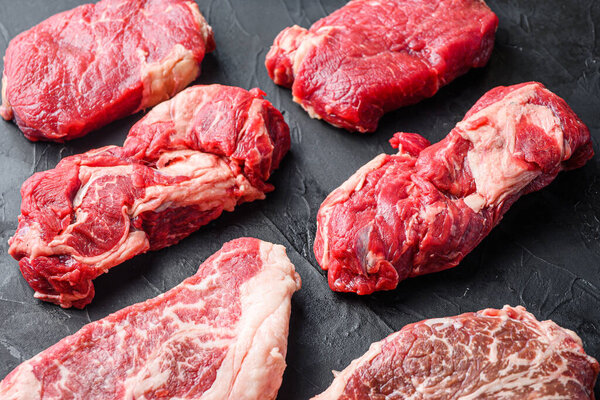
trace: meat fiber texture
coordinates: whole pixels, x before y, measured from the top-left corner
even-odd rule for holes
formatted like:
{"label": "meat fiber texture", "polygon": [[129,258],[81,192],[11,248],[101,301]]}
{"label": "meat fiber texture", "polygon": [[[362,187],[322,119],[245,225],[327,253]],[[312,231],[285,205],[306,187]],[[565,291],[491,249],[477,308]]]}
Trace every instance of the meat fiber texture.
{"label": "meat fiber texture", "polygon": [[153,299],[127,307],[101,320],[89,324],[16,368],[0,384],[0,398],[5,400],[45,399],[86,399],[93,400],[128,399],[271,400],[276,398],[284,370],[292,294],[300,288],[301,282],[283,247],[251,238],[241,238],[230,242],[203,263],[196,274],[169,291]]}
{"label": "meat fiber texture", "polygon": [[317,231],[314,249],[317,261],[328,273],[329,285],[333,290],[369,294],[375,291],[393,289],[404,279],[454,267],[499,223],[503,215],[520,196],[545,187],[562,171],[581,167],[594,155],[589,130],[562,99],[549,91],[541,83],[531,82],[507,87],[498,87],[485,94],[443,140],[431,146],[425,138],[413,133],[396,133],[390,143],[399,151],[394,155],[381,154],[364,166],[325,199],[317,215]]}
{"label": "meat fiber texture", "polygon": [[206,52],[212,51],[215,46],[212,31],[193,0],[103,0],[95,4],[88,4],[55,15],[15,37],[8,46],[4,60],[5,67],[2,80],[2,104],[0,114],[6,120],[13,119],[29,140],[48,140],[61,142],[82,136],[111,122],[157,104],[171,97],[191,83],[200,74],[200,64]]}
{"label": "meat fiber texture", "polygon": [[285,29],[277,36],[266,59],[266,66],[270,76],[276,84],[291,88],[294,99],[314,118],[321,118],[333,125],[352,131],[371,132],[377,128],[378,121],[384,113],[432,96],[443,86],[474,67],[481,67],[486,64],[492,52],[498,19],[482,0],[353,0],[340,9],[313,24],[309,30],[296,26]]}
{"label": "meat fiber texture", "polygon": [[560,327],[552,321],[538,321],[522,307],[505,306],[502,310],[489,309],[452,317],[431,319],[409,325],[379,342],[372,344],[368,352],[351,363],[345,370],[338,374],[329,388],[312,400],[364,400],[369,399],[404,400],[472,400],[481,399],[498,400],[521,399],[554,400],[594,400],[593,388],[599,369],[598,361],[584,353],[580,338],[572,331]]}
{"label": "meat fiber texture", "polygon": [[263,198],[274,187],[266,181],[290,147],[289,129],[282,116],[264,97],[259,88],[248,91],[239,88],[217,85],[190,87],[168,101],[157,106],[132,128],[123,147],[111,146],[64,158],[54,169],[34,174],[21,187],[22,202],[17,231],[9,241],[9,254],[19,261],[21,272],[35,292],[35,297],[67,307],[83,307],[91,301],[94,295],[93,279],[113,267],[138,254],[172,245],[216,218],[224,211],[232,211],[237,204]]}

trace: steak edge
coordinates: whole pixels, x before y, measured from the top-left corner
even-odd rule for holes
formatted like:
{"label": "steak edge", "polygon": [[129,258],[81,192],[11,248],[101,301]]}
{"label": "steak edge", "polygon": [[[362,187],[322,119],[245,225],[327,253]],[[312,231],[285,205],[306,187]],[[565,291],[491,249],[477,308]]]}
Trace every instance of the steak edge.
{"label": "steak edge", "polygon": [[202,399],[271,400],[276,398],[284,370],[292,295],[301,287],[301,280],[287,256],[284,247],[252,238],[241,238],[227,243],[200,266],[196,274],[160,296],[125,308],[95,322],[91,323],[20,365],[0,382],[0,397],[6,400],[82,398],[87,399]]}

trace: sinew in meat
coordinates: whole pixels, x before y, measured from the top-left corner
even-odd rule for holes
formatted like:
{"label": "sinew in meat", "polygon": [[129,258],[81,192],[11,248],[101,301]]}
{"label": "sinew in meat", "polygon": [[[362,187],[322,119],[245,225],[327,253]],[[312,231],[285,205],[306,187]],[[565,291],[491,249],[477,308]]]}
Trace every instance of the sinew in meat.
{"label": "sinew in meat", "polygon": [[399,151],[393,155],[381,154],[365,165],[325,199],[317,215],[317,232],[314,247],[316,258],[323,269],[328,270],[329,285],[333,290],[363,294],[393,289],[404,279],[454,267],[486,236],[519,197],[547,186],[561,171],[581,167],[594,155],[589,130],[564,101],[539,83],[530,82],[506,87],[498,87],[485,94],[443,140],[431,146],[425,138],[413,133],[396,133],[390,143]]}
{"label": "sinew in meat", "polygon": [[158,105],[132,128],[123,147],[109,146],[64,158],[54,169],[34,174],[21,187],[22,202],[17,231],[10,240],[9,254],[19,261],[21,272],[35,292],[35,297],[67,307],[83,307],[91,301],[94,295],[93,279],[135,255],[173,245],[216,218],[224,211],[232,211],[239,204],[264,198],[274,188],[267,181],[290,147],[289,129],[280,112],[267,101],[259,89],[246,90],[222,85],[192,86],[171,99]]}

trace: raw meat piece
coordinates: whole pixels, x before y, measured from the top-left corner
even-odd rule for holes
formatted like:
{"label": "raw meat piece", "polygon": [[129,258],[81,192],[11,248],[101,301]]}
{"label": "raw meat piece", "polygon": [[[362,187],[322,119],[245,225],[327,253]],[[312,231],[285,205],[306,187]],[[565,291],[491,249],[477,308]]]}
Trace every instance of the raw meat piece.
{"label": "raw meat piece", "polygon": [[330,15],[316,22],[309,30],[296,26],[283,30],[277,37],[266,58],[266,68],[275,83],[292,89],[293,98],[314,118],[321,118],[333,125],[352,131],[369,132],[376,130],[379,119],[385,113],[432,96],[442,87],[471,68],[484,66],[491,55],[498,19],[482,0],[354,0]]}
{"label": "raw meat piece", "polygon": [[29,140],[49,140],[61,142],[78,137],[118,119],[152,106],[171,97],[191,83],[200,74],[200,64],[206,52],[212,51],[215,46],[212,31],[193,0],[103,0],[95,4],[88,4],[57,14],[15,37],[10,43],[6,52],[2,86],[2,104],[0,114],[6,120],[14,119]]}
{"label": "raw meat piece", "polygon": [[266,181],[290,147],[289,129],[280,112],[261,97],[265,94],[258,89],[249,91],[233,87],[212,85],[190,87],[168,101],[157,106],[132,128],[123,147],[111,146],[64,158],[55,169],[35,174],[24,183],[21,189],[22,201],[18,229],[10,241],[9,253],[18,260],[22,274],[36,292],[34,297],[66,307],[83,307],[92,300],[94,293],[92,279],[130,258],[148,250],[156,250],[176,243],[217,217],[224,211],[231,211],[241,203],[265,198],[265,193],[274,189]]}
{"label": "raw meat piece", "polygon": [[17,367],[0,384],[0,398],[5,400],[50,399],[183,399],[256,400],[275,399],[285,367],[291,295],[300,288],[300,279],[286,255],[284,247],[251,238],[243,238],[226,243],[222,249],[203,263],[196,274],[169,291],[153,299],[133,305],[90,324]]}
{"label": "raw meat piece", "polygon": [[500,310],[492,309],[445,318],[430,319],[409,325],[379,342],[372,344],[368,352],[354,361],[334,379],[333,384],[313,400],[371,399],[402,400],[406,399],[417,400],[433,399],[440,400],[510,399],[585,400],[594,399],[593,388],[599,369],[598,361],[584,353],[581,340],[574,332],[560,327],[552,321],[538,321],[521,306],[514,308],[507,306]]}
{"label": "raw meat piece", "polygon": [[397,155],[381,154],[361,168],[340,187],[332,192],[321,205],[317,218],[317,232],[314,248],[317,261],[328,273],[329,286],[334,290],[368,294],[374,291],[394,289],[405,278],[435,272],[456,266],[500,221],[503,215],[520,196],[541,189],[550,183],[560,171],[581,167],[594,155],[589,130],[563,100],[535,81],[508,87],[498,87],[486,93],[443,140],[433,145],[417,134],[397,133],[390,143],[399,150]]}

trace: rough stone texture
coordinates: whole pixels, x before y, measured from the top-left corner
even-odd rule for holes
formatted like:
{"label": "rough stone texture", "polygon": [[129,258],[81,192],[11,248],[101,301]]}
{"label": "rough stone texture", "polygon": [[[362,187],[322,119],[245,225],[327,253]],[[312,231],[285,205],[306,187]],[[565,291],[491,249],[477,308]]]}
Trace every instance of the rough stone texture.
{"label": "rough stone texture", "polygon": [[[493,87],[537,80],[564,99],[591,129],[595,150],[600,140],[600,43],[593,38],[600,25],[600,2],[592,0],[485,1],[500,19],[494,50],[486,67],[471,71],[440,90],[433,98],[383,116],[377,131],[370,135],[353,135],[310,117],[291,98],[289,90],[275,85],[264,70],[264,58],[279,31],[292,25],[308,26],[346,4],[346,0],[262,0],[258,8],[253,0],[205,0],[198,5],[214,30],[218,49],[204,58],[199,83],[219,83],[247,88],[261,87],[277,109],[282,109],[291,129],[292,148],[270,181],[276,188],[265,201],[249,203],[224,215],[175,246],[137,257],[96,280],[96,298],[85,310],[67,310],[33,299],[32,291],[18,270],[18,263],[7,255],[7,239],[15,233],[21,200],[18,188],[32,173],[53,168],[61,158],[105,145],[122,145],[128,131],[140,114],[114,123],[97,133],[64,145],[28,142],[13,124],[0,122],[0,171],[0,194],[0,322],[0,374],[1,378],[21,363],[85,325],[125,306],[157,296],[194,273],[199,263],[220,248],[223,242],[241,236],[253,236],[285,245],[303,280],[303,287],[293,298],[286,374],[279,395],[279,400],[305,400],[325,390],[332,381],[331,370],[341,370],[373,343],[414,321],[521,303],[540,320],[551,319],[561,326],[578,332],[587,353],[600,359],[600,174],[600,163],[597,156],[580,169],[564,173],[542,191],[525,196],[511,208],[497,228],[454,269],[405,281],[396,290],[363,297],[332,292],[312,253],[318,207],[327,195],[361,166],[382,152],[394,152],[387,141],[396,131],[419,132],[433,143],[440,141],[483,94]],[[45,0],[17,1],[1,0],[0,5],[0,55],[4,53],[10,39],[49,16],[83,3],[75,0]]]}

